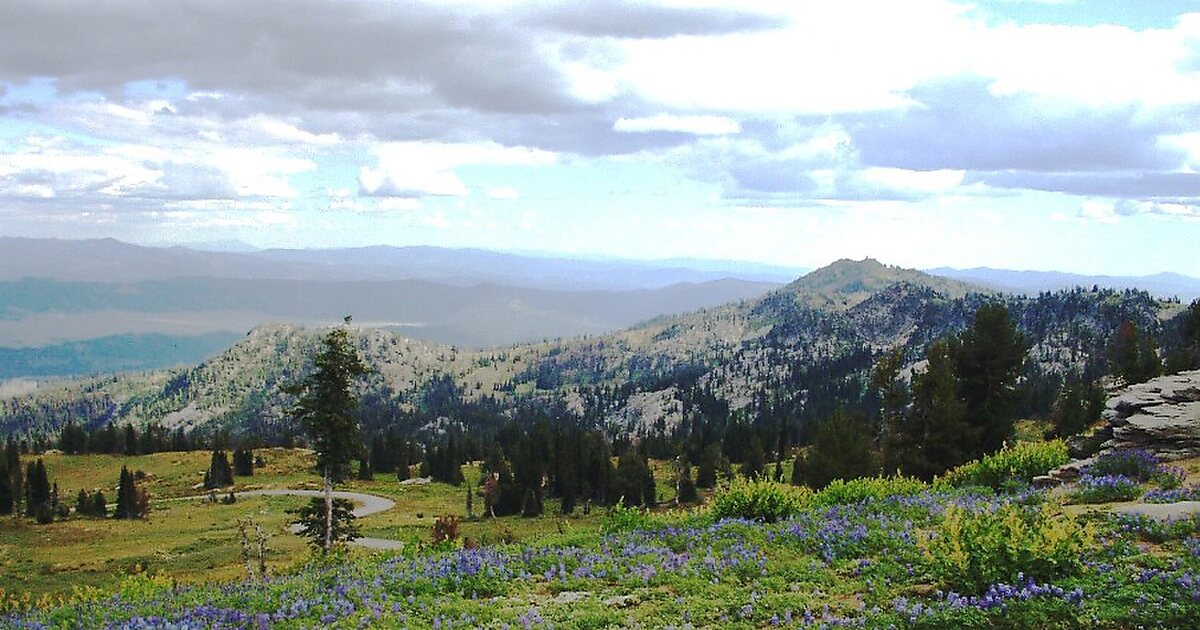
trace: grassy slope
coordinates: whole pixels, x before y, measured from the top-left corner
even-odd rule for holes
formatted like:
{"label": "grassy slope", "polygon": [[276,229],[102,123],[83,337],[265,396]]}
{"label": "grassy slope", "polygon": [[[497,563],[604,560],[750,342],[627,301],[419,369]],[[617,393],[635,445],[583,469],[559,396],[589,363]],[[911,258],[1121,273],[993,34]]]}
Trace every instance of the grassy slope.
{"label": "grassy slope", "polygon": [[[111,586],[126,574],[143,570],[159,572],[186,583],[236,580],[244,576],[236,518],[253,518],[272,534],[270,563],[277,571],[309,559],[303,540],[285,530],[290,516],[285,511],[302,505],[303,499],[288,497],[247,497],[232,505],[212,504],[200,499],[176,500],[203,492],[194,488],[208,466],[210,452],[198,451],[137,456],[48,454],[43,456],[52,482],[57,482],[64,500],[73,506],[79,489],[102,490],[112,506],[120,466],[146,472],[145,488],[152,494],[152,512],[146,521],[78,518],[37,526],[27,519],[5,519],[0,527],[0,589],[10,594],[69,595],[75,586]],[[340,488],[387,496],[397,501],[396,508],[358,521],[364,536],[426,542],[436,516],[450,514],[462,517],[461,534],[485,544],[508,540],[529,541],[550,537],[598,532],[602,508],[584,517],[581,506],[571,517],[559,517],[557,501],[546,502],[546,517],[531,519],[515,517],[465,519],[465,487],[442,484],[399,484],[392,475],[381,475],[372,481],[353,481]],[[319,488],[319,479],[308,471],[312,457],[307,451],[272,448],[255,451],[266,463],[253,477],[239,477],[237,488]],[[660,500],[667,505],[674,499],[674,489],[667,481],[666,463],[654,462]],[[466,479],[478,479],[478,469],[469,465],[465,470]],[[476,496],[474,503],[476,515],[483,513],[483,501]]]}

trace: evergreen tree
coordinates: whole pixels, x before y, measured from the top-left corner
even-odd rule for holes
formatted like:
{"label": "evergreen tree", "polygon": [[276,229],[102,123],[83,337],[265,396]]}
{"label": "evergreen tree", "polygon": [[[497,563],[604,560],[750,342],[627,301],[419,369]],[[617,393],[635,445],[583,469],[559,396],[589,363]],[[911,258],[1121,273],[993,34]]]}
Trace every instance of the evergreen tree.
{"label": "evergreen tree", "polygon": [[233,474],[237,476],[253,476],[254,472],[254,455],[252,450],[248,449],[238,449],[233,452],[232,460]]}
{"label": "evergreen tree", "polygon": [[30,463],[27,468],[27,487],[26,516],[37,516],[40,509],[45,507],[51,510],[55,507],[51,504],[52,494],[51,488],[48,478],[46,468],[42,459],[38,459],[36,463]]}
{"label": "evergreen tree", "polygon": [[909,394],[903,382],[900,378],[900,372],[903,366],[903,352],[899,347],[884,354],[876,363],[871,373],[870,384],[873,390],[877,393],[880,403],[880,425],[884,427],[895,425],[904,413],[909,401]]}
{"label": "evergreen tree", "polygon": [[696,485],[703,488],[710,489],[716,487],[718,473],[728,469],[729,463],[722,452],[719,444],[713,443],[703,449],[696,475]]}
{"label": "evergreen tree", "polygon": [[0,462],[0,516],[13,514],[15,508],[12,487],[12,478],[7,468],[7,462]]}
{"label": "evergreen tree", "polygon": [[353,503],[346,499],[335,499],[331,502],[326,502],[323,498],[315,497],[306,506],[290,512],[297,515],[296,523],[300,526],[299,535],[308,539],[310,544],[324,553],[328,553],[327,541],[351,541],[361,536],[353,514]]}
{"label": "evergreen tree", "polygon": [[1183,318],[1183,332],[1182,347],[1173,363],[1174,371],[1179,371],[1195,369],[1200,369],[1200,298],[1191,303]]}
{"label": "evergreen tree", "polygon": [[[327,554],[335,541],[334,523],[333,486],[346,480],[350,473],[350,463],[357,456],[362,443],[359,433],[359,426],[352,413],[357,406],[357,400],[352,389],[353,381],[368,371],[350,341],[349,334],[344,326],[330,331],[323,340],[322,349],[314,361],[315,370],[301,383],[286,389],[298,398],[289,415],[305,427],[316,453],[316,470],[323,478],[325,506],[320,515],[325,518],[321,548]],[[309,535],[320,530],[307,527]]]}
{"label": "evergreen tree", "polygon": [[810,447],[802,457],[797,457],[793,473],[793,483],[799,481],[815,489],[823,488],[835,479],[850,480],[855,478],[876,475],[879,471],[871,434],[864,417],[838,409],[828,418],[818,423]]}
{"label": "evergreen tree", "polygon": [[94,503],[85,490],[81,489],[80,490],[77,496],[75,511],[80,516],[86,516],[91,515]]}
{"label": "evergreen tree", "polygon": [[365,458],[359,459],[359,465],[356,477],[360,480],[368,481],[373,479],[373,471],[368,460]]}
{"label": "evergreen tree", "polygon": [[126,424],[123,433],[123,454],[130,456],[138,454],[138,434],[134,427],[130,424]]}
{"label": "evergreen tree", "polygon": [[113,516],[114,519],[127,519],[134,518],[135,500],[134,495],[136,491],[133,476],[124,465],[121,470],[119,481],[115,508]]}
{"label": "evergreen tree", "polygon": [[631,448],[619,457],[615,473],[613,492],[627,506],[653,505],[656,500],[653,491],[653,477],[645,457]]}
{"label": "evergreen tree", "polygon": [[676,503],[696,503],[700,500],[695,481],[692,476],[692,469],[690,463],[686,457],[682,456],[676,459],[677,470],[676,489]]}
{"label": "evergreen tree", "polygon": [[999,450],[1012,435],[1015,421],[1015,386],[1024,366],[1026,351],[1025,341],[1010,316],[1006,307],[998,303],[982,305],[976,312],[971,326],[950,344],[950,352],[958,382],[958,395],[965,405],[967,422],[973,427],[976,441],[968,445],[968,454],[973,458]]}
{"label": "evergreen tree", "polygon": [[913,401],[911,411],[895,419],[897,424],[888,428],[883,451],[886,472],[897,471],[926,480],[969,459],[970,445],[978,443],[976,429],[966,421],[966,406],[958,396],[958,384],[947,341],[932,343],[927,351],[928,366],[924,372],[913,376],[912,393]]}
{"label": "evergreen tree", "polygon": [[12,513],[19,513],[20,505],[25,493],[25,478],[22,471],[20,457],[20,450],[14,437],[10,434],[7,438],[5,450],[5,461],[10,479],[10,491],[12,495],[13,506]]}
{"label": "evergreen tree", "polygon": [[228,486],[233,485],[234,481],[232,468],[224,450],[214,450],[211,455],[210,466],[205,476],[204,488],[209,489],[222,488]]}
{"label": "evergreen tree", "polygon": [[93,497],[93,506],[91,512],[92,515],[102,518],[107,517],[107,505],[105,497],[102,491],[97,491]]}
{"label": "evergreen tree", "polygon": [[757,436],[752,436],[748,443],[746,450],[745,458],[741,466],[741,473],[744,477],[752,479],[758,478],[763,476],[766,467],[765,454],[761,442]]}
{"label": "evergreen tree", "polygon": [[1132,321],[1126,320],[1119,326],[1110,343],[1108,352],[1109,370],[1112,374],[1121,378],[1128,384],[1143,382],[1161,374],[1162,366],[1158,354],[1157,345],[1152,337],[1142,333]]}
{"label": "evergreen tree", "polygon": [[532,487],[526,487],[525,494],[522,504],[521,514],[525,517],[533,517],[540,516],[543,512],[543,504],[537,493]]}

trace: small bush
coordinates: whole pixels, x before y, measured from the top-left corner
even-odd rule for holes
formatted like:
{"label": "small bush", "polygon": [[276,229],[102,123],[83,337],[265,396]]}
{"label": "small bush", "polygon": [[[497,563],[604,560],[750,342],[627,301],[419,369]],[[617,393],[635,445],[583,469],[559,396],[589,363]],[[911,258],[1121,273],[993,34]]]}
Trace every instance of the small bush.
{"label": "small bush", "polygon": [[1015,485],[1026,485],[1035,478],[1070,461],[1066,444],[1062,439],[1047,442],[1034,442],[1020,443],[974,461],[959,466],[946,473],[940,481],[953,487],[983,486],[1002,491]]}
{"label": "small bush", "polygon": [[1167,491],[1181,488],[1187,477],[1187,471],[1177,466],[1172,466],[1160,465],[1158,470],[1150,480],[1161,490]]}
{"label": "small bush", "polygon": [[642,509],[624,506],[621,502],[617,502],[609,508],[602,521],[601,531],[606,534],[644,529],[648,529],[653,525],[650,516]]}
{"label": "small bush", "polygon": [[918,479],[900,476],[890,477],[867,477],[855,479],[849,481],[835,480],[820,491],[808,497],[806,503],[813,505],[826,506],[856,504],[866,501],[877,501],[896,496],[909,496],[918,494],[927,489],[927,485]]}
{"label": "small bush", "polygon": [[807,488],[792,486],[763,479],[736,480],[715,494],[711,507],[711,512],[714,518],[740,518],[770,522],[786,518],[796,513],[802,508],[805,495],[810,494]]}
{"label": "small bush", "polygon": [[1099,456],[1086,470],[1094,476],[1119,475],[1133,479],[1140,483],[1148,481],[1154,477],[1160,470],[1160,463],[1158,458],[1150,452],[1138,449],[1119,449]]}
{"label": "small bush", "polygon": [[1138,483],[1126,476],[1117,474],[1096,475],[1086,472],[1079,480],[1077,489],[1071,496],[1073,503],[1106,503],[1118,501],[1128,501],[1139,497],[1141,493]]}
{"label": "small bush", "polygon": [[437,517],[434,524],[431,528],[431,539],[434,544],[446,542],[452,543],[458,539],[459,535],[459,520],[457,516],[451,515]]}
{"label": "small bush", "polygon": [[1092,542],[1093,534],[1056,508],[1046,505],[1033,508],[1012,504],[1005,504],[999,507],[974,510],[954,505],[948,507],[942,521],[922,542],[922,550],[935,577],[945,587],[963,592],[981,592],[992,585],[1002,583],[1011,584],[1025,578],[1043,581],[1074,575],[1079,569],[1081,552]]}

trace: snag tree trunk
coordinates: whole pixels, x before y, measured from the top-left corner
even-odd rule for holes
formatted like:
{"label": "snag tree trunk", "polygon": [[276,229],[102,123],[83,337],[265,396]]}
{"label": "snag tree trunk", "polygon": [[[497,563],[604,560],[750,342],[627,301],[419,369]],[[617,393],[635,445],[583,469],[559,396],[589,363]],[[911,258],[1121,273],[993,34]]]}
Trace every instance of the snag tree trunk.
{"label": "snag tree trunk", "polygon": [[332,546],[332,512],[333,508],[332,481],[327,469],[323,479],[324,485],[325,513],[324,547],[323,548],[325,553],[329,552]]}

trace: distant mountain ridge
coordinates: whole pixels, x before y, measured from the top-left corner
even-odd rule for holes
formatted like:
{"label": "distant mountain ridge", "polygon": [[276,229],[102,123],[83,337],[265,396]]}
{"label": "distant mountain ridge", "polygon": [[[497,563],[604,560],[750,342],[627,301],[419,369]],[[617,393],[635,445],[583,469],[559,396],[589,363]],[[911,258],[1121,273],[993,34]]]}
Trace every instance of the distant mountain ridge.
{"label": "distant mountain ridge", "polygon": [[[1077,289],[1029,297],[977,291],[965,284],[869,261],[841,261],[761,297],[652,320],[616,333],[473,351],[418,340],[379,329],[358,329],[352,334],[372,372],[360,393],[370,418],[392,418],[423,408],[432,397],[459,396],[468,401],[491,400],[502,409],[539,400],[617,430],[643,434],[679,425],[697,389],[723,400],[736,413],[757,417],[770,413],[800,424],[827,414],[840,405],[864,405],[870,368],[878,352],[900,347],[909,362],[918,360],[929,341],[963,330],[980,304],[998,301],[1007,307],[1030,344],[1030,375],[1099,370],[1112,333],[1126,319],[1153,335],[1163,332],[1183,306],[1153,299],[1148,293]],[[281,430],[287,398],[278,388],[305,373],[323,330],[281,325],[260,326],[226,351],[191,368],[69,381],[0,402],[0,425],[23,431],[47,430],[71,418],[89,425],[105,422],[160,423],[168,427],[223,428],[235,433]]]}
{"label": "distant mountain ridge", "polygon": [[686,282],[699,283],[732,278],[756,282],[786,283],[805,270],[725,261],[705,261],[694,268],[674,262],[618,260],[609,261],[510,254],[478,249],[453,249],[421,246],[409,247],[376,246],[338,249],[217,251],[172,247],[143,247],[112,239],[71,240],[0,237],[0,281],[40,278],[66,281],[124,283],[195,277],[242,279],[369,281],[398,280],[424,280],[459,286],[490,284],[554,290],[623,290],[657,288]]}
{"label": "distant mountain ridge", "polygon": [[1084,275],[1053,271],[1017,271],[983,267],[964,269],[942,268],[928,269],[928,273],[1012,293],[1033,294],[1043,291],[1054,291],[1078,286],[1086,288],[1094,286],[1113,289],[1134,289],[1143,290],[1157,296],[1166,298],[1177,297],[1184,301],[1190,301],[1200,297],[1200,279],[1170,272],[1166,272],[1145,276],[1132,276]]}

